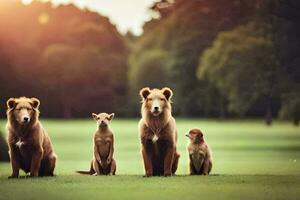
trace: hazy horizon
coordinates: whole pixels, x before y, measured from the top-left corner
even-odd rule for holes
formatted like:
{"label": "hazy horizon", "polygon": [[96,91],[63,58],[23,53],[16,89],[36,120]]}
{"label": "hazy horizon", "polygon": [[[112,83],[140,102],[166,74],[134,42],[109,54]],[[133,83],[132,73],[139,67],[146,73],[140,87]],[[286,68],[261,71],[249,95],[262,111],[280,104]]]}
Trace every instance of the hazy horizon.
{"label": "hazy horizon", "polygon": [[[110,20],[112,24],[116,25],[116,26],[120,33],[124,34],[129,31],[136,35],[141,35],[143,31],[142,28],[145,22],[151,19],[151,15],[149,11],[149,7],[158,0],[126,0],[128,1],[120,0],[61,0],[39,0],[46,2],[51,1],[55,5],[72,3],[77,6],[81,8],[87,8],[92,11],[95,11],[99,13],[104,16],[107,16]],[[34,0],[21,0],[25,4],[29,4]]]}

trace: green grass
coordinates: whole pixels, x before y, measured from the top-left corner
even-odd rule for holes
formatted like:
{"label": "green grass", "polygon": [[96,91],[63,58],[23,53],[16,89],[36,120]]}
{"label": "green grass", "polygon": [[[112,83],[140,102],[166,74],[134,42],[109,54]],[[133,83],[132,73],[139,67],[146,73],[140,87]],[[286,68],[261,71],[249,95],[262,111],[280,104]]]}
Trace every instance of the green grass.
{"label": "green grass", "polygon": [[[92,137],[96,124],[91,120],[72,120],[68,121],[56,120],[42,120],[51,137],[58,159],[56,171],[56,177],[44,178],[23,178],[12,180],[7,178],[10,174],[10,165],[6,163],[0,163],[0,200],[35,199],[129,199],[223,199],[300,199],[300,129],[284,122],[276,122],[271,127],[267,127],[260,121],[236,121],[188,120],[181,119],[177,120],[177,124],[179,132],[178,149],[181,155],[177,176],[167,178],[161,177],[143,178],[143,167],[138,145],[137,120],[114,120],[111,125],[115,133],[115,157],[117,161],[117,176],[112,177],[106,176],[97,177],[78,175],[74,171],[89,169],[89,165],[92,154]],[[211,176],[188,176],[188,158],[186,150],[187,138],[183,135],[191,127],[200,127],[205,132],[205,136],[213,151],[214,164]],[[4,128],[5,121],[1,120],[0,128]]]}

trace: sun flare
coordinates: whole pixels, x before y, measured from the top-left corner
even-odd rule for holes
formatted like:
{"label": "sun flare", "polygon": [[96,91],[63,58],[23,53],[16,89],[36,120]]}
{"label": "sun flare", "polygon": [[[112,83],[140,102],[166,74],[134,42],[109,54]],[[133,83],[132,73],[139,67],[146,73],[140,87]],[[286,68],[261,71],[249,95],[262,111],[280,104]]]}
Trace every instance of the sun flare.
{"label": "sun flare", "polygon": [[22,3],[26,5],[30,4],[32,1],[33,0],[22,0]]}
{"label": "sun flare", "polygon": [[50,19],[49,14],[45,12],[41,14],[40,15],[38,18],[38,22],[43,25],[48,23]]}

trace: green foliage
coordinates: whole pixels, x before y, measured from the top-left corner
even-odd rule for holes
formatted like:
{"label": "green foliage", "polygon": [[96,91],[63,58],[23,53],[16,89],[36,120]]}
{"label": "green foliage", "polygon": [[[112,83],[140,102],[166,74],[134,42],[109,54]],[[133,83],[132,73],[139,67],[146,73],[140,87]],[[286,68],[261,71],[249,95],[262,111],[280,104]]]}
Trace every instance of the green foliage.
{"label": "green foliage", "polygon": [[166,51],[159,49],[152,49],[150,50],[141,52],[137,55],[134,54],[130,56],[129,60],[129,64],[131,67],[128,73],[128,80],[130,80],[129,84],[130,92],[129,90],[130,95],[130,99],[129,103],[130,107],[130,113],[137,113],[140,109],[140,105],[136,102],[140,102],[140,98],[138,94],[140,89],[144,87],[158,88],[162,88],[167,86],[170,84],[168,66],[168,54]]}
{"label": "green foliage", "polygon": [[152,50],[144,51],[137,57],[131,57],[130,62],[131,68],[129,72],[129,78],[131,81],[131,87],[135,89],[139,89],[146,86],[153,87],[165,87],[168,83],[168,62],[168,53],[160,49],[154,49]]}
{"label": "green foliage", "polygon": [[[235,25],[245,20],[255,8],[249,1],[230,1],[226,0],[222,1],[205,1],[191,0],[189,1],[177,0],[173,3],[167,3],[167,1],[162,1],[155,4],[152,8],[160,17],[147,22],[144,27],[144,33],[137,41],[132,53],[132,59],[138,59],[144,52],[155,51],[168,52],[167,59],[168,61],[161,67],[165,68],[170,81],[169,85],[174,91],[174,101],[178,106],[174,108],[175,113],[187,116],[223,116],[226,112],[225,108],[226,101],[223,95],[211,84],[205,80],[198,80],[196,74],[199,57],[206,48],[209,47],[219,31],[230,29]],[[138,65],[131,65],[131,76],[138,76],[138,74],[134,74]],[[129,85],[136,85],[134,81]],[[233,11],[231,13],[227,12],[229,10]]]}
{"label": "green foliage", "polygon": [[217,86],[222,93],[229,99],[229,110],[241,114],[243,114],[248,111],[255,101],[262,97],[268,97],[275,94],[278,81],[280,81],[279,76],[280,71],[279,64],[277,57],[277,53],[272,38],[271,31],[266,24],[251,22],[246,25],[237,27],[234,30],[220,33],[216,40],[213,42],[212,46],[206,50],[201,58],[198,68],[198,77],[207,79]]}
{"label": "green foliage", "polygon": [[[258,8],[257,10],[245,25],[239,26],[230,31],[219,34],[212,46],[206,50],[204,54],[200,56],[200,63],[198,67],[198,77],[202,79],[207,80],[216,85],[219,89],[229,100],[229,110],[237,113],[241,115],[250,112],[255,107],[265,106],[267,122],[280,109],[276,99],[281,99],[281,107],[280,116],[284,118],[293,118],[295,124],[299,124],[298,104],[299,94],[297,91],[299,87],[299,40],[296,35],[299,33],[299,20],[297,20],[297,15],[292,11],[296,8],[300,8],[299,2],[293,0],[289,2],[281,1],[262,1],[257,4]],[[275,108],[275,112],[271,110]]]}
{"label": "green foliage", "polygon": [[167,62],[163,67],[170,81],[169,85],[174,91],[174,101],[178,106],[174,107],[175,114],[190,116],[223,116],[236,114],[241,115],[265,115],[268,123],[280,108],[280,97],[291,89],[296,82],[290,82],[297,73],[296,67],[286,67],[287,57],[298,54],[289,49],[290,45],[297,51],[296,33],[300,31],[296,28],[298,23],[292,14],[283,19],[279,18],[289,13],[285,10],[292,11],[292,7],[287,2],[271,1],[258,1],[254,3],[248,0],[232,1],[225,0],[219,1],[189,1],[177,0],[173,2],[161,0],[153,5],[152,10],[159,16],[146,23],[144,27],[144,34],[136,40],[131,56],[130,72],[130,87],[133,92],[136,84],[134,77],[141,76],[136,69],[140,66],[131,61],[137,60],[146,52],[157,51],[168,52]]}
{"label": "green foliage", "polygon": [[294,124],[298,126],[299,126],[300,116],[300,95],[299,91],[295,91],[294,93],[285,93],[283,96],[283,104],[281,109],[279,115],[282,119],[289,119],[293,120]]}
{"label": "green foliage", "polygon": [[283,73],[281,75],[284,81],[280,82],[281,88],[281,102],[282,106],[279,115],[281,118],[288,119],[292,119],[295,125],[299,126],[300,120],[300,107],[299,103],[300,95],[299,91],[300,85],[300,42],[299,38],[300,30],[300,23],[299,19],[300,13],[295,11],[300,9],[300,2],[296,0],[292,0],[288,1],[275,1],[272,8],[276,14],[273,20],[273,25],[275,28],[276,37],[275,40],[280,53],[279,57],[280,59],[281,68],[283,69]]}

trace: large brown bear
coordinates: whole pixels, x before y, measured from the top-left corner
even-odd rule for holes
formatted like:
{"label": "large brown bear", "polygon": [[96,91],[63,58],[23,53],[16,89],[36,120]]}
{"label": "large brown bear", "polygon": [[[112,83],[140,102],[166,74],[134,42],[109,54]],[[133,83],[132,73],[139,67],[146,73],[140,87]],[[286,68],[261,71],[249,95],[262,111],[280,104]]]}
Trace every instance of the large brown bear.
{"label": "large brown bear", "polygon": [[145,176],[170,176],[175,174],[178,165],[179,155],[176,150],[177,136],[176,124],[175,120],[172,116],[171,111],[171,98],[173,94],[171,89],[167,88],[159,89],[151,89],[147,87],[140,90],[140,95],[142,98],[142,102],[141,113],[142,117],[139,123],[139,129],[141,144],[141,150],[144,163],[145,172]]}
{"label": "large brown bear", "polygon": [[8,140],[9,151],[12,168],[12,174],[9,178],[17,178],[19,175],[19,169],[23,169],[26,173],[30,172],[30,176],[53,176],[54,168],[55,168],[56,156],[53,150],[50,139],[39,120],[39,109],[40,101],[35,98],[30,98],[22,97],[20,98],[10,98],[7,102],[7,122]]}

